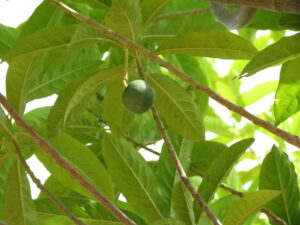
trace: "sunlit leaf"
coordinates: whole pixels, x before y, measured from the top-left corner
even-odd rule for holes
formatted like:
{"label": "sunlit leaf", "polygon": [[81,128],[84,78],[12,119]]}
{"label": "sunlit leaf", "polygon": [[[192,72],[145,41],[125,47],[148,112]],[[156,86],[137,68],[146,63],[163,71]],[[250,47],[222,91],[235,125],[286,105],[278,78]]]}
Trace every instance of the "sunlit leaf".
{"label": "sunlit leaf", "polygon": [[298,74],[300,67],[300,57],[288,62],[283,65],[281,70],[279,83],[276,92],[276,99],[274,107],[275,120],[275,124],[277,125],[296,113],[300,110],[300,106],[299,102],[300,96],[300,79]]}
{"label": "sunlit leaf", "polygon": [[18,158],[8,172],[6,183],[5,200],[4,218],[8,224],[21,225],[28,225],[37,224],[36,217],[36,213],[31,197],[29,183],[22,165]]}
{"label": "sunlit leaf", "polygon": [[171,0],[144,0],[142,4],[142,12],[143,16],[144,24],[148,25],[151,21],[154,18],[161,13],[161,12],[164,8],[170,1]]}
{"label": "sunlit leaf", "polygon": [[106,134],[103,141],[102,149],[105,161],[108,167],[108,169],[114,181],[129,203],[139,212],[141,216],[145,218],[149,221],[153,222],[159,219],[164,219],[156,204],[155,200],[158,196],[157,181],[152,170],[146,162],[133,147],[123,140],[108,134]]}
{"label": "sunlit leaf", "polygon": [[7,51],[14,45],[16,40],[19,33],[18,30],[15,29],[4,25],[0,24],[0,59],[5,59],[5,57],[4,57]]}
{"label": "sunlit leaf", "polygon": [[267,203],[282,193],[280,191],[270,190],[260,190],[260,191],[249,193],[247,194],[243,197],[237,200],[228,210],[222,222],[223,224],[224,225],[240,225],[244,222],[251,216],[256,213]]}
{"label": "sunlit leaf", "polygon": [[241,73],[241,76],[248,76],[252,75],[257,72],[266,68],[274,65],[283,61],[297,56],[300,55],[300,34],[295,34],[295,35],[283,38],[277,42],[267,47],[261,51],[257,53],[255,57],[249,62]]}
{"label": "sunlit leaf", "polygon": [[279,190],[282,194],[267,204],[266,207],[274,213],[279,217],[286,221],[288,225],[296,225],[300,223],[299,208],[299,191],[297,177],[294,166],[287,156],[288,155],[277,148],[274,145],[271,151],[265,158],[262,165],[259,180],[259,189],[264,189]]}
{"label": "sunlit leaf", "polygon": [[176,82],[170,78],[166,76],[158,74],[155,74],[148,76],[149,81],[153,86],[156,91],[157,96],[155,102],[155,104],[160,115],[166,123],[169,126],[173,129],[178,133],[187,138],[198,141],[203,140],[204,136],[204,128],[201,113],[199,109],[196,105],[191,96],[187,94],[185,90]]}
{"label": "sunlit leaf", "polygon": [[255,55],[257,51],[251,43],[244,39],[239,36],[229,32],[223,31],[202,31],[200,32],[194,32],[188,33],[165,39],[158,44],[157,54],[170,53],[182,53],[189,54],[195,56],[201,56],[217,58],[228,59],[251,59]]}

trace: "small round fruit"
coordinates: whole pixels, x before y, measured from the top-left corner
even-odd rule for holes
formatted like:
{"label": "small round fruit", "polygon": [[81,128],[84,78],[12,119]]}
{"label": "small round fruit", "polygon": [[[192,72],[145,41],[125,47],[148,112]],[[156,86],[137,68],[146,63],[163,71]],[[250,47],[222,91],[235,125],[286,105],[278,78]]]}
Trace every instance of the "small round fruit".
{"label": "small round fruit", "polygon": [[128,110],[134,113],[138,113],[138,114],[146,112],[153,104],[155,97],[155,92],[153,88],[147,83],[143,80],[135,80],[131,82],[130,82],[124,91],[122,95],[122,101]]}

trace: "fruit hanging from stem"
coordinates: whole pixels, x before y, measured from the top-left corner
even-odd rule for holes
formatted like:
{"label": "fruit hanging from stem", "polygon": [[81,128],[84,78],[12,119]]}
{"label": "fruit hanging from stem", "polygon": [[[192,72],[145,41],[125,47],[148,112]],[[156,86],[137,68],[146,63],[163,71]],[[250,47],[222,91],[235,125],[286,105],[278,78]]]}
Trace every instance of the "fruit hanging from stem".
{"label": "fruit hanging from stem", "polygon": [[122,101],[128,110],[134,113],[140,114],[145,112],[150,109],[150,108],[153,104],[155,99],[155,91],[150,84],[149,84],[143,80],[135,80],[131,82],[130,82],[124,91],[122,95]]}

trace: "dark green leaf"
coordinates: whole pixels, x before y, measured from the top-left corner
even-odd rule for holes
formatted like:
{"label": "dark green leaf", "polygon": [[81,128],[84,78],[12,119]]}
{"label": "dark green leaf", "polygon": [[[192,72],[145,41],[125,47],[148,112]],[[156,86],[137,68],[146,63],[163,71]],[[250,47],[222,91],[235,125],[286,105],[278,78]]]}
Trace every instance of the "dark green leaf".
{"label": "dark green leaf", "polygon": [[170,78],[164,75],[154,74],[148,77],[149,81],[153,86],[156,91],[157,96],[155,102],[155,104],[160,115],[166,123],[169,126],[184,137],[197,141],[203,140],[204,136],[204,128],[203,124],[202,117],[199,107],[197,107],[191,96],[187,94],[185,90],[176,82]]}
{"label": "dark green leaf", "polygon": [[159,219],[164,219],[155,201],[158,197],[157,181],[152,170],[142,157],[133,147],[123,140],[108,134],[106,134],[103,141],[102,149],[105,161],[108,167],[108,169],[114,181],[127,200],[129,204],[133,206],[138,211],[142,217],[146,218],[148,221],[153,222]]}
{"label": "dark green leaf", "polygon": [[[209,202],[213,197],[215,192],[221,183],[229,173],[232,168],[237,161],[241,156],[249,147],[255,140],[251,138],[249,139],[245,139],[238,142],[229,147],[227,150],[223,150],[221,154],[212,163],[204,177],[198,189],[198,192],[205,202]],[[199,211],[201,212],[197,214],[197,218],[202,212],[202,210]],[[194,203],[196,209],[199,209]]]}
{"label": "dark green leaf", "polygon": [[244,39],[239,36],[229,32],[223,31],[202,31],[200,32],[194,32],[188,33],[165,39],[158,45],[157,54],[170,53],[182,53],[189,54],[195,56],[201,56],[217,58],[230,59],[250,59],[258,52],[255,48],[251,43]]}
{"label": "dark green leaf", "polygon": [[[113,193],[112,184],[111,180],[104,167],[94,154],[85,146],[70,136],[63,133],[58,136],[50,139],[51,143],[61,155],[81,173],[85,177],[97,187],[101,193],[102,193],[111,200],[113,199]],[[36,154],[41,161],[45,166],[57,180],[67,187],[91,198],[91,194],[84,189],[79,182],[72,177],[68,172],[59,165],[49,156],[41,151],[37,151]]]}
{"label": "dark green leaf", "polygon": [[252,75],[257,72],[266,68],[274,65],[283,61],[297,56],[300,55],[300,34],[295,34],[295,35],[283,38],[277,42],[269,46],[256,54],[256,56],[248,63],[244,69],[241,74],[241,76],[248,76]]}
{"label": "dark green leaf", "polygon": [[277,190],[283,193],[265,206],[279,217],[286,221],[288,225],[296,225],[300,223],[299,208],[299,190],[298,186],[297,175],[294,167],[292,163],[288,158],[287,154],[278,149],[274,145],[271,151],[265,158],[262,165],[259,179],[260,179],[259,189],[268,189]]}
{"label": "dark green leaf", "polygon": [[82,77],[78,79],[73,82],[66,88],[61,92],[59,96],[51,110],[48,119],[48,131],[50,136],[54,136],[63,128],[69,125],[77,119],[86,108],[91,98],[97,91],[101,85],[107,84],[121,77],[124,73],[123,67],[116,67],[103,70],[99,70],[95,72],[88,76]]}

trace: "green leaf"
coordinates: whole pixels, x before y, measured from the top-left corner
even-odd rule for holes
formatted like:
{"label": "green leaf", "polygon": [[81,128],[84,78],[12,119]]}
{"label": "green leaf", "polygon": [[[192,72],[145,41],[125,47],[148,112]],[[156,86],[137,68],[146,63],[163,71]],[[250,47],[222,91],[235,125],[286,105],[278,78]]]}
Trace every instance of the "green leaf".
{"label": "green leaf", "polygon": [[28,92],[27,100],[31,100],[46,97],[52,94],[61,92],[65,87],[78,77],[82,77],[98,68],[99,68],[99,59],[93,55],[87,54],[78,54],[80,55],[75,54],[75,57],[70,57],[70,61],[52,70],[48,70],[43,73],[39,74],[35,78],[35,84]]}
{"label": "green leaf", "polygon": [[[228,174],[234,165],[241,156],[250,146],[254,141],[253,137],[248,139],[245,139],[238,142],[229,147],[227,150],[223,150],[222,152],[212,163],[204,177],[198,189],[198,192],[204,201],[207,203],[211,200],[215,192],[219,186],[223,181]],[[201,215],[202,211],[195,203],[193,207],[200,211],[200,213],[197,213],[197,218]]]}
{"label": "green leaf", "polygon": [[16,44],[8,53],[6,57],[9,59],[22,56],[24,57],[28,57],[31,55],[46,52],[57,49],[67,47],[68,43],[70,42],[74,32],[78,26],[76,25],[70,25],[68,26],[59,26],[47,28],[42,29],[30,35],[24,37],[18,40]]}
{"label": "green leaf", "polygon": [[262,165],[260,174],[259,179],[260,179],[259,188],[262,189],[268,189],[277,190],[281,191],[282,195],[281,195],[270,202],[265,207],[270,210],[274,213],[279,217],[286,221],[288,225],[295,225],[300,224],[299,209],[299,191],[297,177],[294,166],[288,158],[287,154],[278,149],[274,145],[271,151],[265,158]]}
{"label": "green leaf", "polygon": [[155,102],[155,104],[160,115],[166,123],[169,126],[182,136],[192,140],[198,141],[203,140],[204,136],[204,128],[203,124],[202,117],[200,110],[196,105],[191,96],[187,94],[185,90],[175,81],[168,77],[164,75],[158,74],[153,74],[147,77],[149,81],[153,86],[157,95]]}
{"label": "green leaf", "polygon": [[133,0],[113,0],[112,5],[107,15],[106,16],[105,21],[108,27],[112,29],[114,31],[118,32],[128,38],[134,42],[136,42],[139,38],[141,30],[142,19],[141,14],[141,9],[139,3],[139,1]]}
{"label": "green leaf", "polygon": [[187,225],[195,225],[195,219],[193,209],[193,200],[190,194],[184,185],[183,185],[180,180],[174,187],[172,195],[172,204],[175,212],[176,218],[177,218],[182,221]]}
{"label": "green leaf", "polygon": [[97,71],[88,76],[82,77],[78,79],[73,82],[66,88],[61,92],[56,101],[50,112],[48,119],[48,131],[50,136],[54,136],[59,133],[61,129],[69,125],[76,120],[87,107],[90,99],[97,91],[101,85],[107,84],[121,77],[124,73],[123,67],[114,67],[116,68],[111,68]]}
{"label": "green leaf", "polygon": [[220,143],[210,141],[206,141],[204,142],[200,142],[195,144],[192,152],[191,159],[191,167],[195,168],[196,169],[205,174],[208,170],[216,158],[217,159],[224,151],[228,151],[227,146]]}
{"label": "green leaf", "polygon": [[19,33],[18,30],[15,29],[4,25],[0,24],[0,59],[5,59],[5,57],[4,57],[6,53],[15,43],[16,40]]}
{"label": "green leaf", "polygon": [[259,191],[258,191],[246,194],[245,196],[237,200],[228,210],[222,221],[223,225],[240,225],[244,223],[248,218],[256,213],[267,203],[282,193],[280,191],[268,190],[261,190]]}
{"label": "green leaf", "polygon": [[16,111],[21,115],[23,114],[25,108],[25,104],[28,92],[34,83],[34,78],[36,74],[36,70],[38,66],[39,61],[36,54],[34,54],[27,56],[23,56],[15,58],[10,64],[7,74],[6,81],[6,92],[7,98],[9,102]]}
{"label": "green leaf", "polygon": [[6,181],[5,203],[4,216],[5,221],[9,224],[20,225],[28,225],[37,224],[36,217],[36,213],[31,197],[29,183],[26,176],[23,168],[18,158],[17,159],[9,171]]}
{"label": "green leaf", "polygon": [[176,219],[162,219],[164,220],[160,220],[153,223],[150,225],[184,225],[186,224],[181,221]]}
{"label": "green leaf", "polygon": [[254,74],[257,72],[266,68],[282,62],[291,58],[296,57],[300,54],[300,34],[295,34],[295,35],[283,38],[277,42],[267,47],[261,51],[257,53],[255,57],[247,64],[243,71],[242,71],[240,76],[249,76]]}
{"label": "green leaf", "polygon": [[123,125],[124,117],[124,113],[126,113],[124,106],[122,102],[122,96],[121,98],[124,88],[125,90],[125,86],[123,85],[121,80],[118,80],[108,85],[107,91],[104,98],[104,117],[107,124],[110,128],[113,134],[117,135],[118,136],[122,136],[124,127]]}
{"label": "green leaf", "polygon": [[250,59],[258,52],[255,48],[251,43],[244,39],[239,36],[229,32],[223,31],[202,31],[198,32],[192,32],[165,39],[158,44],[157,54],[170,53],[183,53],[188,54],[194,56],[200,56],[217,58],[228,59]]}
{"label": "green leaf", "polygon": [[171,0],[144,0],[142,3],[142,11],[144,23],[147,26],[155,17],[159,15],[164,8],[170,1]]}
{"label": "green leaf", "polygon": [[[165,217],[170,217],[172,199],[175,200],[172,196],[172,192],[174,188],[174,186],[180,179],[178,175],[173,161],[165,145],[164,145],[161,151],[160,157],[158,163],[157,162],[156,174],[158,178],[159,184],[160,190],[161,188],[162,197],[159,205],[163,212]],[[192,149],[193,151],[194,142],[180,136],[176,133],[171,130],[168,133],[170,139],[176,151],[180,161],[185,171],[187,171],[190,163],[191,155]]]}
{"label": "green leaf", "polygon": [[3,138],[3,137],[8,135],[11,136],[7,133],[9,132],[10,133],[9,129],[11,128],[11,123],[8,117],[6,116],[8,115],[5,115],[4,111],[0,105],[0,137]]}
{"label": "green leaf", "polygon": [[278,82],[276,81],[268,81],[261,84],[256,85],[255,87],[244,93],[242,93],[242,98],[245,105],[246,106],[250,105],[254,103],[265,96],[273,92],[276,88]]}
{"label": "green leaf", "polygon": [[274,106],[275,121],[275,125],[278,125],[285,120],[296,113],[300,110],[299,97],[300,99],[300,80],[298,74],[300,67],[300,57],[288,62],[283,65],[281,70],[279,83],[276,92],[275,98],[276,100]]}
{"label": "green leaf", "polygon": [[158,197],[157,182],[153,172],[141,155],[130,145],[122,139],[117,138],[109,134],[106,134],[103,141],[102,149],[105,161],[109,171],[114,181],[131,206],[132,206],[139,212],[141,216],[152,222],[163,218],[163,217],[155,201]]}
{"label": "green leaf", "polygon": [[[111,200],[113,199],[113,191],[112,184],[111,180],[104,167],[94,154],[85,146],[75,139],[70,136],[63,133],[58,136],[50,139],[51,143],[62,156],[73,166],[85,177],[96,186],[101,193]],[[36,154],[40,160],[55,178],[59,181],[65,186],[86,196],[93,198],[89,192],[63,168],[55,162],[56,161],[42,151],[37,151]]]}

